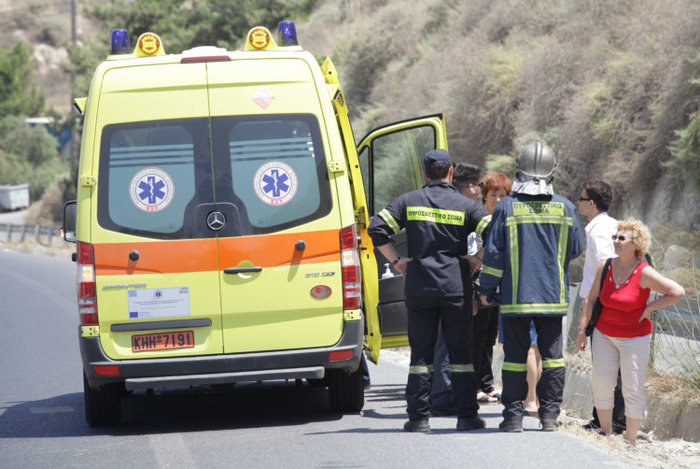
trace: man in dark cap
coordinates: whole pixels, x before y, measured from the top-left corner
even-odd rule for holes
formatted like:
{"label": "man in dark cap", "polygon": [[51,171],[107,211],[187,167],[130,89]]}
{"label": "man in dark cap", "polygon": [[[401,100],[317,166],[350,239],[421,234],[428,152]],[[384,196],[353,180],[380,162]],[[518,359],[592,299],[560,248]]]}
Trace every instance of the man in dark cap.
{"label": "man in dark cap", "polygon": [[[368,231],[376,248],[406,277],[405,290],[411,358],[406,392],[408,419],[403,428],[410,432],[430,432],[429,419],[431,414],[430,399],[434,352],[440,324],[448,348],[453,398],[458,417],[457,430],[473,430],[483,428],[485,423],[478,415],[478,404],[476,400],[476,384],[471,356],[470,328],[471,314],[471,300],[465,305],[465,299],[471,299],[471,282],[462,280],[463,274],[469,280],[469,267],[466,260],[468,235],[475,230],[478,223],[487,213],[478,202],[461,196],[452,185],[453,167],[449,154],[443,150],[432,150],[424,156],[424,176],[428,182],[423,188],[399,196],[373,218]],[[389,237],[406,228],[408,258],[401,258]]]}

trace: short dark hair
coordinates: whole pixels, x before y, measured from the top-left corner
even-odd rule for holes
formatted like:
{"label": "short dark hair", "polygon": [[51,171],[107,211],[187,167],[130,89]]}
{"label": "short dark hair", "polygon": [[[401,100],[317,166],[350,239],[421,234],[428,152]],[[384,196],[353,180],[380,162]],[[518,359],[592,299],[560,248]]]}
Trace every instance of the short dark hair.
{"label": "short dark hair", "polygon": [[435,162],[426,168],[426,174],[429,180],[433,181],[438,180],[444,179],[447,175],[449,170],[452,166],[452,162]]}
{"label": "short dark hair", "polygon": [[481,173],[481,168],[476,165],[465,163],[458,163],[454,165],[453,184],[457,190],[461,193],[468,188],[470,184],[474,185],[478,184]]}
{"label": "short dark hair", "polygon": [[611,186],[602,180],[593,180],[584,182],[583,187],[586,191],[587,197],[594,202],[597,209],[604,212],[608,210],[612,200],[613,194]]}

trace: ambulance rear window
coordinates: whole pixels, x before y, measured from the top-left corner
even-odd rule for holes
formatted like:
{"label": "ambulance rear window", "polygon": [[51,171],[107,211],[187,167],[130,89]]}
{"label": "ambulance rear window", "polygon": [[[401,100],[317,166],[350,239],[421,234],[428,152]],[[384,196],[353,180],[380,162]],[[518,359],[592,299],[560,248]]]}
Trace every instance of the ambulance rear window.
{"label": "ambulance rear window", "polygon": [[264,233],[296,225],[328,213],[331,204],[325,157],[316,118],[311,115],[279,115],[275,116],[242,116],[214,118],[212,124],[215,135],[215,149],[218,149],[218,139],[225,131],[231,178],[231,186],[225,188],[217,182],[217,200],[222,194],[221,190],[232,190],[234,197],[246,212],[251,233]]}
{"label": "ambulance rear window", "polygon": [[203,182],[211,179],[211,161],[208,140],[209,130],[208,119],[187,119],[180,120],[112,125],[103,128],[98,199],[98,220],[102,226],[121,232],[166,238],[184,238],[189,236],[183,229],[183,221],[193,201],[213,201],[212,187]]}
{"label": "ambulance rear window", "polygon": [[[173,239],[262,234],[282,230],[322,217],[330,212],[332,203],[323,145],[317,119],[312,115],[233,116],[130,123],[105,126],[102,133],[98,193],[98,222],[104,228],[123,233],[162,239]],[[223,211],[226,224],[219,232],[208,227],[207,216],[214,211]]]}

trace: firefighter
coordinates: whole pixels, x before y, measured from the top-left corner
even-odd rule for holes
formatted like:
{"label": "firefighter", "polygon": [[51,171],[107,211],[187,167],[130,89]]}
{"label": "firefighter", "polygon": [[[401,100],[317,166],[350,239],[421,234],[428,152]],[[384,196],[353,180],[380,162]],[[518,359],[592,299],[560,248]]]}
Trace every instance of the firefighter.
{"label": "firefighter", "polygon": [[[461,196],[452,185],[453,168],[450,156],[445,150],[433,150],[424,155],[424,176],[428,182],[423,188],[402,195],[394,200],[372,220],[368,231],[376,248],[406,277],[405,292],[408,315],[408,335],[411,348],[411,358],[406,392],[408,420],[403,427],[408,432],[430,432],[429,420],[431,409],[429,399],[433,374],[433,359],[439,324],[446,342],[449,356],[453,401],[457,410],[457,430],[465,431],[483,428],[485,423],[478,415],[478,405],[476,399],[476,384],[471,357],[470,327],[471,323],[471,285],[468,264],[466,260],[468,235],[476,229],[478,223],[487,213],[478,202]],[[406,228],[408,258],[401,258],[389,237]]]}
{"label": "firefighter", "polygon": [[486,239],[481,277],[481,298],[484,303],[494,303],[496,288],[500,286],[500,312],[503,318],[504,360],[502,369],[504,418],[498,427],[504,432],[522,432],[523,402],[527,395],[527,355],[530,344],[530,322],[534,320],[542,362],[543,372],[537,387],[537,395],[540,401],[539,414],[542,431],[555,431],[564,389],[565,369],[562,351],[562,318],[568,311],[568,263],[583,252],[584,235],[575,206],[567,199],[554,193],[551,182],[557,163],[553,151],[538,141],[524,147],[515,161],[518,168],[511,195],[502,200],[495,208]]}

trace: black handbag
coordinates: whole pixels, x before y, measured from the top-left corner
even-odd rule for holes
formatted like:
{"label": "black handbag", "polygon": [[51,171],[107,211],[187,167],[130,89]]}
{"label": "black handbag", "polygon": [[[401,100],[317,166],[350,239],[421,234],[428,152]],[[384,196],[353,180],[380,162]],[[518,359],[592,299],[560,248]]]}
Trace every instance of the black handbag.
{"label": "black handbag", "polygon": [[599,294],[593,306],[592,311],[591,317],[588,324],[585,329],[585,336],[591,336],[598,320],[602,309],[602,305],[600,299],[600,292],[602,292],[603,283],[610,265],[612,258],[606,260],[602,273]]}

